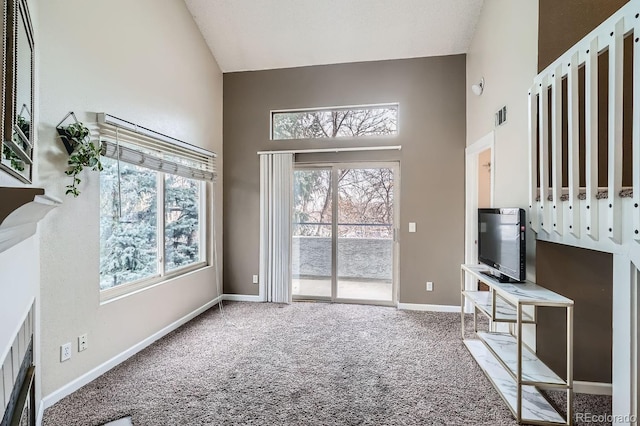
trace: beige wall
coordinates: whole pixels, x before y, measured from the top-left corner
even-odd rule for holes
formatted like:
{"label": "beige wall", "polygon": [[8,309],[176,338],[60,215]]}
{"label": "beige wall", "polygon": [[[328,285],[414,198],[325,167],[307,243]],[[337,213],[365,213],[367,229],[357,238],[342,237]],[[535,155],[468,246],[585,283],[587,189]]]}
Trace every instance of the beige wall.
{"label": "beige wall", "polygon": [[[528,207],[528,90],[537,72],[538,0],[485,0],[479,21],[467,55],[466,87],[467,101],[467,145],[471,145],[494,129],[494,115],[503,105],[507,106],[507,122],[495,128],[494,163],[494,207]],[[534,250],[535,246],[534,234],[529,231],[527,241],[527,277],[535,280]],[[485,80],[485,88],[481,97],[471,93],[471,85],[478,82],[482,76]]]}
{"label": "beige wall", "polygon": [[[224,76],[225,223],[224,252],[225,256],[224,275],[225,293],[258,294],[258,286],[251,283],[251,274],[258,274],[259,240],[259,161],[256,151],[297,148],[356,145],[402,145],[402,151],[372,155],[346,154],[314,156],[314,160],[335,161],[355,161],[367,158],[400,160],[401,173],[400,216],[400,302],[409,303],[459,305],[459,266],[463,261],[465,106],[465,56],[453,56],[311,67],[253,72],[229,73]],[[391,139],[364,138],[356,141],[269,141],[269,112],[273,109],[300,108],[380,103],[399,102],[399,135]],[[408,222],[417,222],[417,233],[408,233]],[[425,292],[425,281],[434,281],[434,292]]]}
{"label": "beige wall", "polygon": [[[43,396],[53,392],[215,298],[214,268],[210,267],[128,297],[101,305],[99,297],[99,181],[97,172],[83,171],[80,197],[76,199],[63,195],[68,179],[63,172],[68,158],[53,128],[72,109],[82,121],[95,121],[95,112],[106,112],[214,151],[222,152],[222,75],[184,3],[176,0],[113,0],[108,2],[76,0],[48,0],[39,2],[39,18],[35,25],[39,30],[39,134],[37,184],[45,187],[48,193],[63,199],[65,203],[49,215],[41,224],[41,292]],[[74,348],[72,360],[59,363],[59,346],[70,341]],[[77,354],[77,335],[88,333],[89,350]]]}

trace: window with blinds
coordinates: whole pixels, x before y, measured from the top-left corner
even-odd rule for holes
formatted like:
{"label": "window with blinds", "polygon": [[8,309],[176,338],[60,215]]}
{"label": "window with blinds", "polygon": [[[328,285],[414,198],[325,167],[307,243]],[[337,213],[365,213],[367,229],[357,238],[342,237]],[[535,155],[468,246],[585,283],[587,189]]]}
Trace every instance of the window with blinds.
{"label": "window with blinds", "polygon": [[100,174],[100,287],[103,298],[108,299],[155,283],[164,279],[207,265],[206,244],[207,229],[206,224],[206,182],[215,182],[216,174],[214,153],[106,114],[98,114],[97,133],[103,148],[103,170]]}

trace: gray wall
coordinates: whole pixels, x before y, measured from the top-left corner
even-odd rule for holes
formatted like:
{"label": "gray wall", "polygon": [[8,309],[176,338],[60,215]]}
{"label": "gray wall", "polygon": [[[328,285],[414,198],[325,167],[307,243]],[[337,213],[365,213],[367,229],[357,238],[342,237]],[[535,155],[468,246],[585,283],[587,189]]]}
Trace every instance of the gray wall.
{"label": "gray wall", "polygon": [[[611,254],[542,241],[537,241],[536,263],[538,284],[574,300],[574,379],[582,381],[611,383],[612,361],[612,350],[613,258]],[[538,307],[537,348],[538,356],[559,375],[566,375],[566,348],[565,344],[566,332],[566,313],[563,309]]]}
{"label": "gray wall", "polygon": [[[252,284],[251,276],[258,273],[259,258],[259,161],[257,151],[282,149],[345,146],[401,145],[401,152],[353,153],[298,156],[297,161],[355,161],[367,159],[399,161],[401,178],[400,209],[400,281],[399,302],[459,305],[459,266],[463,262],[464,202],[465,95],[465,55],[451,56],[309,67],[224,74],[224,153],[225,159],[224,182],[224,284],[226,293],[258,294],[258,285]],[[399,135],[391,138],[363,138],[358,140],[269,141],[269,110],[399,102]],[[408,233],[408,222],[417,222],[418,233]],[[425,292],[425,281],[434,281],[434,292]]]}

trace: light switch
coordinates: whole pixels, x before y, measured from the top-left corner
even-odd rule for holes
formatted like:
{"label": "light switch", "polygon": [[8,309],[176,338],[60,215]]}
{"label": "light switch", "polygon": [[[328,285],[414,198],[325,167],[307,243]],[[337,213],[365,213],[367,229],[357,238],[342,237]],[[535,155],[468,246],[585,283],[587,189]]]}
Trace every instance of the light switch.
{"label": "light switch", "polygon": [[416,223],[414,222],[410,222],[409,225],[409,232],[411,233],[415,233],[416,231]]}

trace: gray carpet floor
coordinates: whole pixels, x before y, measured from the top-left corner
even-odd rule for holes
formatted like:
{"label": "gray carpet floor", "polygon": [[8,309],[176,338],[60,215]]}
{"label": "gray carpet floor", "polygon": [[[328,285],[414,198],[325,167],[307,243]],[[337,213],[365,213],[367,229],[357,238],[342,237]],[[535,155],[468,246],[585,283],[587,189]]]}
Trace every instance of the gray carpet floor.
{"label": "gray carpet floor", "polygon": [[[517,425],[506,406],[461,342],[459,314],[400,311],[393,308],[358,305],[311,303],[284,304],[225,303],[223,314],[215,307],[44,411],[44,426],[100,425],[129,415],[135,425]],[[575,412],[611,413],[610,397],[576,395]]]}

